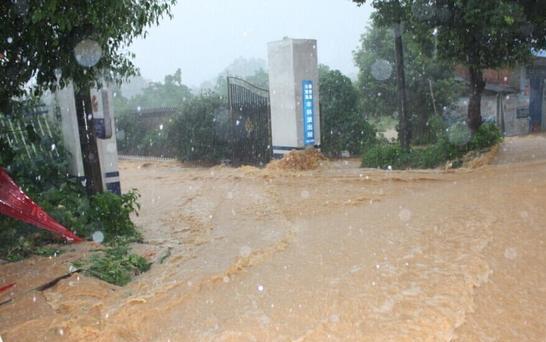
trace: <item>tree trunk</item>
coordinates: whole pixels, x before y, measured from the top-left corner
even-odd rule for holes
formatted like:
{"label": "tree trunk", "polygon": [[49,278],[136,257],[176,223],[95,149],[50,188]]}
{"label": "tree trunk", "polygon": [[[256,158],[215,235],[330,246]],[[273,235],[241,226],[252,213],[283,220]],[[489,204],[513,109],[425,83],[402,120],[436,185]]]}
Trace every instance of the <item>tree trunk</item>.
{"label": "tree trunk", "polygon": [[403,54],[402,34],[401,23],[399,22],[394,24],[395,46],[395,55],[396,67],[399,110],[399,139],[402,150],[409,150],[410,131],[408,122],[407,106],[405,84],[405,76]]}
{"label": "tree trunk", "polygon": [[467,124],[472,133],[475,133],[479,128],[482,123],[481,110],[481,99],[483,91],[485,87],[485,81],[483,80],[483,76],[482,71],[478,68],[470,66],[469,68],[470,76],[470,83],[471,93],[469,98],[468,109]]}
{"label": "tree trunk", "polygon": [[7,114],[12,114],[11,109],[11,100],[9,95],[8,94],[1,91],[0,92],[0,114],[9,115]]}
{"label": "tree trunk", "polygon": [[75,95],[76,109],[79,131],[83,160],[84,171],[86,179],[86,188],[89,195],[97,194],[103,191],[102,177],[93,120],[92,103],[91,104],[90,88],[86,86],[79,88]]}

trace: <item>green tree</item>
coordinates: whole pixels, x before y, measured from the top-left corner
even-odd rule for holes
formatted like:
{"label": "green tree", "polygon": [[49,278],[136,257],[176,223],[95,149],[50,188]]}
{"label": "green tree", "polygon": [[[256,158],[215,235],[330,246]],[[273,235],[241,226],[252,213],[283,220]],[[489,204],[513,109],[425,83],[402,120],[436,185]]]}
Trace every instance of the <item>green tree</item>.
{"label": "green tree", "polygon": [[[410,141],[410,129],[408,119],[405,73],[404,64],[404,54],[402,38],[403,28],[404,21],[406,17],[405,9],[400,0],[372,0],[372,6],[377,10],[374,16],[374,21],[379,25],[392,27],[394,32],[395,63],[398,104],[399,125],[398,134],[399,139],[402,150],[408,150]],[[352,0],[360,5],[366,2],[366,0]]]}
{"label": "green tree", "polygon": [[231,62],[216,78],[212,90],[216,93],[223,97],[227,97],[227,77],[230,76],[241,78],[261,88],[267,89],[269,86],[269,79],[267,71],[265,70],[266,64],[264,60],[255,58],[248,59],[240,57]]}
{"label": "green tree", "polygon": [[32,80],[34,93],[38,94],[47,89],[54,90],[58,87],[64,87],[69,81],[73,81],[80,87],[87,87],[96,83],[98,79],[120,78],[135,74],[135,68],[130,59],[133,55],[124,51],[134,38],[146,34],[146,27],[157,23],[163,15],[170,15],[170,8],[177,0],[138,0],[116,1],[103,0],[89,1],[55,0],[29,0],[25,1],[0,1],[0,17],[2,21],[0,30],[0,111],[7,111],[14,97],[25,95],[28,90],[26,85]]}
{"label": "green tree", "polygon": [[122,113],[136,112],[140,109],[170,107],[180,108],[185,102],[190,100],[192,96],[191,89],[182,83],[181,69],[177,69],[175,73],[164,77],[164,82],[152,82],[139,94],[129,99],[124,98],[121,91],[116,91],[117,95],[114,103],[119,114]]}
{"label": "green tree", "polygon": [[348,151],[353,155],[361,153],[363,148],[374,143],[376,133],[372,126],[365,121],[363,116],[358,113],[358,94],[350,79],[344,75],[338,70],[331,70],[326,66],[320,64],[319,69],[320,91],[321,131],[321,148],[326,153],[335,156],[340,156],[341,152]]}
{"label": "green tree", "polygon": [[[543,16],[546,11],[546,2],[529,0],[523,1],[515,0],[482,1],[474,0],[370,0],[376,11],[375,17],[382,22],[387,21],[393,16],[393,4],[399,5],[398,9],[413,33],[419,38],[430,36],[434,31],[437,35],[438,47],[438,56],[443,59],[466,66],[470,74],[470,97],[468,107],[467,123],[472,132],[476,132],[482,122],[481,113],[481,98],[485,85],[483,74],[484,69],[508,66],[527,61],[531,54],[532,49],[542,49],[546,47],[546,21]],[[367,0],[352,0],[360,4]]]}
{"label": "green tree", "polygon": [[87,179],[87,189],[89,194],[102,192],[102,180],[93,122],[90,88],[102,81],[118,80],[136,73],[136,69],[130,59],[133,55],[124,51],[134,38],[146,34],[145,28],[153,24],[158,24],[160,18],[165,14],[170,15],[170,8],[177,0],[137,0],[115,1],[103,0],[89,1],[53,0],[28,0],[24,1],[4,1],[0,3],[0,17],[3,21],[0,30],[0,112],[10,112],[15,98],[28,94],[28,84],[32,81],[31,91],[36,95],[47,89],[54,91],[58,88],[62,88],[72,81],[75,86],[76,107],[85,175]]}
{"label": "green tree", "polygon": [[483,74],[483,69],[511,66],[517,63],[525,62],[530,56],[533,48],[546,48],[546,21],[544,17],[546,10],[546,1],[528,1],[506,0],[491,1],[459,0],[444,0],[428,1],[420,0],[415,2],[417,6],[426,10],[430,15],[418,18],[418,22],[425,28],[420,30],[422,35],[428,34],[433,30],[437,30],[439,56],[444,59],[455,62],[468,67],[470,75],[470,93],[467,122],[472,132],[476,132],[482,122],[481,111],[481,98],[485,85]]}
{"label": "green tree", "polygon": [[225,101],[217,94],[211,92],[207,92],[194,97],[183,106],[167,129],[167,134],[169,142],[175,150],[177,158],[184,161],[201,161],[214,162],[223,159],[229,159],[231,156],[229,152],[229,144],[227,140],[227,110],[225,107]]}
{"label": "green tree", "polygon": [[[460,93],[461,87],[455,79],[452,65],[436,58],[435,40],[433,35],[428,36],[426,41],[419,41],[409,32],[405,32],[403,36],[406,59],[405,68],[408,100],[407,101],[411,141],[418,144],[431,142],[435,139],[433,128],[430,122],[433,115],[440,115],[442,108],[451,104]],[[355,51],[355,62],[359,69],[358,86],[362,109],[366,115],[377,116],[390,115],[397,113],[399,104],[396,99],[397,89],[396,81],[393,75],[394,55],[393,30],[374,24],[362,35],[360,47]]]}

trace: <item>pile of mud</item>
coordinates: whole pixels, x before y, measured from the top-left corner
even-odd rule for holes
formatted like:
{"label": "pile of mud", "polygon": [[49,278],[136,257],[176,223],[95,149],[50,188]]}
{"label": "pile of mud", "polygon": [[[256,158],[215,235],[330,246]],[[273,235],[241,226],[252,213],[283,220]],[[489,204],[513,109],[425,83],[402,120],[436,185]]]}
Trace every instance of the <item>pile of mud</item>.
{"label": "pile of mud", "polygon": [[497,155],[500,147],[499,143],[491,148],[481,151],[472,151],[466,154],[463,158],[463,167],[473,169],[482,167],[491,164]]}
{"label": "pile of mud", "polygon": [[328,159],[317,150],[315,149],[308,149],[301,151],[294,150],[286,154],[283,158],[279,160],[275,160],[269,163],[266,168],[269,170],[288,170],[301,171],[312,170],[317,169],[321,164]]}

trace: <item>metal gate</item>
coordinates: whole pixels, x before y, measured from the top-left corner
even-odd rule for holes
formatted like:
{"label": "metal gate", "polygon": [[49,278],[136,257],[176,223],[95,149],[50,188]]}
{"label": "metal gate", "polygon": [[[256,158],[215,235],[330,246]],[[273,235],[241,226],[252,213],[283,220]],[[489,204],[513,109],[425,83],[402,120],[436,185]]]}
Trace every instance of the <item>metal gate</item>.
{"label": "metal gate", "polygon": [[244,80],[234,77],[227,77],[228,91],[228,96],[231,126],[231,140],[233,155],[232,162],[235,164],[244,164],[263,165],[269,162],[272,158],[271,137],[271,117],[269,97],[269,90],[257,87]]}

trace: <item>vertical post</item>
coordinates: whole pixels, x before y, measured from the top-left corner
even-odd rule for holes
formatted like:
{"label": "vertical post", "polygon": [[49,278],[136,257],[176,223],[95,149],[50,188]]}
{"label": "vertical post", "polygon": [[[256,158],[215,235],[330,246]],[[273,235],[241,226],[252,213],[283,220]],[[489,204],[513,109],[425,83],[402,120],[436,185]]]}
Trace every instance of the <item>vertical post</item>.
{"label": "vertical post", "polygon": [[405,77],[403,53],[402,34],[401,22],[394,23],[395,47],[395,56],[397,76],[398,101],[399,103],[399,139],[402,150],[409,150],[409,129],[407,111],[407,106],[405,86]]}
{"label": "vertical post", "polygon": [[81,148],[82,152],[84,172],[86,179],[86,187],[88,194],[92,195],[102,192],[103,188],[100,164],[97,144],[93,122],[93,115],[90,91],[88,86],[79,87],[75,95],[76,111]]}
{"label": "vertical post", "polygon": [[530,77],[530,92],[529,103],[530,125],[530,133],[540,132],[542,128],[542,111],[543,99],[544,79],[539,77]]}

